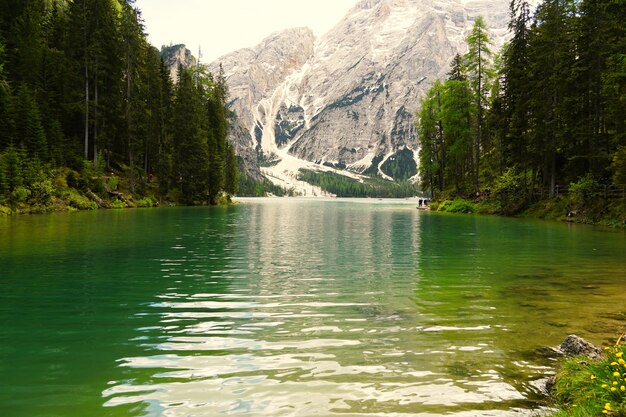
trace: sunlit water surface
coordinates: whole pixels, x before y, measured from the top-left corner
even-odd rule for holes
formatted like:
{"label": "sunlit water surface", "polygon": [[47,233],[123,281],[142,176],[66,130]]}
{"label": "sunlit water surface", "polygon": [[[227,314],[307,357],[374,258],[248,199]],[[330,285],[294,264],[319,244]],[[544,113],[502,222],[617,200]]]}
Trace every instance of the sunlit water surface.
{"label": "sunlit water surface", "polygon": [[596,343],[610,343],[626,320],[626,236],[621,232],[525,220],[425,213],[410,205],[387,202],[307,201],[295,199],[249,199],[234,207],[112,211],[0,218],[0,415],[7,416],[307,416],[526,416],[545,405],[534,382],[553,371],[554,360],[539,353],[544,346],[557,345],[568,333],[576,333]]}

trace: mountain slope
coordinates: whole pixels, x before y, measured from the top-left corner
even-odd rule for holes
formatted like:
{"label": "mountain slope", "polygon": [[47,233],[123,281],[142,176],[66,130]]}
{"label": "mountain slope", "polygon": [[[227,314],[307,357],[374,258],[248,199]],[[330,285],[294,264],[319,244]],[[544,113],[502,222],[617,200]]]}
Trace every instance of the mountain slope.
{"label": "mountain slope", "polygon": [[465,50],[464,40],[476,17],[482,14],[490,26],[497,46],[502,44],[508,20],[508,2],[500,0],[362,0],[332,30],[317,40],[308,29],[293,29],[272,35],[254,48],[237,51],[222,58],[209,66],[214,70],[222,62],[228,80],[232,109],[236,111],[252,140],[250,146],[262,151],[263,155],[288,153],[296,158],[342,169],[383,173],[380,169],[386,160],[398,152],[416,151],[418,146],[415,135],[414,116],[420,98],[437,78],[444,77],[454,54]]}

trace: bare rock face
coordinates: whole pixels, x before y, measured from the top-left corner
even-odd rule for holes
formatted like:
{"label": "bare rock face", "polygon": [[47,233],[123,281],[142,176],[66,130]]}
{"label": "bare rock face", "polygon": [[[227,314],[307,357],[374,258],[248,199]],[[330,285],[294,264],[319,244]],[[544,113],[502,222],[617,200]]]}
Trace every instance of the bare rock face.
{"label": "bare rock face", "polygon": [[249,132],[242,124],[236,114],[233,114],[229,121],[229,127],[228,140],[238,158],[240,171],[249,177],[259,181],[263,178],[258,162],[257,150],[249,144],[253,142]]}
{"label": "bare rock face", "polygon": [[185,68],[193,67],[197,65],[197,61],[189,49],[188,50],[184,44],[179,44],[175,45],[165,46],[161,49],[161,56],[170,71],[170,78],[176,83],[178,79],[178,69],[181,64]]}
{"label": "bare rock face", "polygon": [[237,113],[240,121],[248,130],[254,141],[249,145],[255,149],[260,144],[265,152],[272,152],[276,147],[274,128],[279,112],[286,114],[294,103],[282,94],[282,88],[293,73],[303,67],[313,54],[315,39],[311,30],[306,28],[296,28],[273,34],[253,48],[243,49],[223,57],[216,62],[209,65],[209,70],[214,73],[218,73],[219,63],[223,65],[229,89],[230,108]]}
{"label": "bare rock face", "polygon": [[498,0],[362,0],[332,29],[317,41],[309,29],[293,29],[272,35],[254,48],[241,50],[225,56],[208,67],[215,72],[221,62],[225,70],[231,98],[230,105],[252,137],[251,147],[260,146],[265,156],[285,149],[298,158],[361,172],[380,165],[400,151],[417,151],[418,146],[414,124],[414,116],[421,98],[436,79],[445,77],[454,54],[465,52],[465,39],[477,16],[482,15],[490,27],[495,50],[502,44],[507,31],[509,1]]}
{"label": "bare rock face", "polygon": [[592,344],[580,337],[575,335],[569,335],[562,343],[559,348],[559,351],[563,354],[567,356],[585,356],[594,359],[598,358],[602,354],[602,350],[598,347]]}

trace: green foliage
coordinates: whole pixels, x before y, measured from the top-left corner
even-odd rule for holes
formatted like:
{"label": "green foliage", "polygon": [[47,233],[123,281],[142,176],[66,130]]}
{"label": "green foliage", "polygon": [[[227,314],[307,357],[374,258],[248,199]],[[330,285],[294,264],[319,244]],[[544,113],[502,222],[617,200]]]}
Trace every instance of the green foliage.
{"label": "green foliage", "polygon": [[109,177],[106,183],[108,190],[112,191],[116,191],[118,188],[120,182],[119,177],[114,176],[110,176],[112,177]]}
{"label": "green foliage", "polygon": [[110,202],[110,208],[115,209],[122,209],[127,207],[127,204],[124,202],[116,198]]}
{"label": "green foliage", "polygon": [[525,207],[527,202],[526,197],[527,193],[524,191],[525,175],[521,173],[514,167],[509,167],[502,174],[495,179],[491,191],[491,198],[498,201],[500,206],[499,212],[505,214],[515,214],[519,212]]}
{"label": "green foliage", "polygon": [[330,172],[317,172],[301,169],[298,175],[298,179],[314,185],[319,186],[323,190],[341,197],[359,197],[382,198],[400,198],[411,197],[417,195],[419,191],[417,186],[409,182],[398,183],[376,178],[365,179],[362,183],[358,180],[342,175]]}
{"label": "green foliage", "polygon": [[445,200],[437,205],[437,211],[443,212],[456,213],[464,213],[468,214],[476,212],[476,205],[468,201],[459,199],[454,200]]}
{"label": "green foliage", "polygon": [[[236,192],[238,182],[236,160],[226,141],[228,129],[226,103],[227,93],[223,70],[216,76],[204,71],[181,77],[182,82],[174,89],[167,67],[156,49],[148,44],[140,12],[133,1],[87,0],[37,2],[12,0],[0,7],[0,204],[20,205],[20,212],[36,206],[37,210],[93,207],[72,194],[67,194],[68,186],[104,207],[122,184],[130,202],[137,201],[152,205],[154,201],[143,197],[158,192],[160,199],[169,194],[186,203],[207,203],[225,189],[230,193]],[[117,177],[111,177],[111,171],[116,171]]]}
{"label": "green foliage", "polygon": [[417,174],[417,166],[415,162],[413,151],[407,148],[406,148],[399,151],[388,159],[382,164],[381,169],[385,174],[399,181],[405,181]]}
{"label": "green foliage", "polygon": [[587,358],[577,357],[565,361],[557,374],[553,394],[562,410],[561,412],[554,414],[554,417],[563,416],[581,417],[586,416],[626,416],[626,363],[624,359],[626,348],[620,345],[605,349],[605,354],[603,358],[597,361],[591,361]]}
{"label": "green foliage", "polygon": [[238,192],[237,195],[244,197],[264,197],[271,193],[272,195],[279,196],[283,196],[287,195],[288,191],[281,187],[277,186],[270,181],[264,178],[260,182],[242,172],[239,178]]}
{"label": "green foliage", "polygon": [[226,148],[225,165],[225,182],[224,189],[228,194],[232,195],[236,195],[239,189],[240,180],[239,177],[240,175],[238,171],[238,162],[233,148],[229,143]]}
{"label": "green foliage", "polygon": [[[157,200],[153,197],[148,196],[135,201],[136,207],[141,208],[155,207],[157,204]],[[116,199],[115,201],[120,201]]]}
{"label": "green foliage", "polygon": [[626,145],[618,147],[618,148],[613,157],[612,165],[613,175],[613,181],[615,184],[626,185]]}
{"label": "green foliage", "polygon": [[503,212],[501,204],[497,201],[491,200],[483,200],[475,205],[477,215],[478,214],[485,215],[489,215],[500,214]]}
{"label": "green foliage", "polygon": [[98,208],[96,203],[92,201],[88,198],[83,195],[78,193],[75,191],[69,191],[66,197],[68,202],[68,206],[77,210],[95,210]]}
{"label": "green foliage", "polygon": [[593,174],[589,173],[576,182],[570,184],[569,189],[570,197],[572,201],[576,206],[580,207],[594,200],[598,197],[598,182],[594,179]]}
{"label": "green foliage", "polygon": [[31,191],[27,188],[22,186],[18,186],[11,192],[10,196],[10,200],[15,204],[16,203],[20,203],[25,202],[30,195],[31,195]]}
{"label": "green foliage", "polygon": [[526,0],[514,0],[510,3],[511,17],[509,28],[514,36],[503,50],[501,58],[492,67],[486,24],[478,18],[468,39],[468,54],[453,60],[448,81],[435,83],[422,102],[418,120],[418,139],[420,143],[420,182],[440,200],[444,194],[467,197],[470,193],[488,199],[478,210],[516,215],[531,205],[542,215],[558,217],[562,214],[548,213],[550,207],[559,211],[561,204],[535,206],[541,198],[559,199],[558,191],[573,183],[569,212],[587,206],[590,215],[592,205],[597,216],[584,215],[586,220],[603,219],[605,211],[618,212],[617,203],[604,199],[600,208],[590,178],[602,183],[626,184],[626,120],[623,115],[626,93],[626,59],[623,52],[626,45],[626,29],[623,24],[626,3],[606,0],[597,1],[543,0],[533,14]]}

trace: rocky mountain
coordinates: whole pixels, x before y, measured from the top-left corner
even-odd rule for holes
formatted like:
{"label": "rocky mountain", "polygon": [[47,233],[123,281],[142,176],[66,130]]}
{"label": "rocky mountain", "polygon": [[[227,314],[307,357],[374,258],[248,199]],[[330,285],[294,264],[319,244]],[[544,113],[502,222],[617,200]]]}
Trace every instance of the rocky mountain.
{"label": "rocky mountain", "polygon": [[197,65],[197,59],[192,54],[190,50],[186,48],[186,45],[182,44],[163,46],[161,50],[161,56],[168,67],[170,71],[170,76],[174,82],[177,82],[179,64],[186,68],[192,67]]}
{"label": "rocky mountain", "polygon": [[[362,0],[330,31],[317,40],[309,29],[292,29],[272,35],[255,47],[234,52],[221,58],[209,66],[214,72],[221,61],[225,71],[230,91],[231,107],[250,134],[250,147],[258,149],[265,157],[273,153],[284,159],[288,156],[318,164],[358,172],[377,172],[385,177],[384,166],[390,160],[413,154],[415,161],[418,146],[415,135],[414,118],[421,97],[436,79],[445,77],[454,53],[465,51],[465,39],[477,16],[482,15],[490,27],[495,46],[501,45],[507,32],[509,2],[501,0]],[[409,160],[406,168],[414,173],[416,164]]]}

